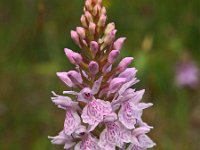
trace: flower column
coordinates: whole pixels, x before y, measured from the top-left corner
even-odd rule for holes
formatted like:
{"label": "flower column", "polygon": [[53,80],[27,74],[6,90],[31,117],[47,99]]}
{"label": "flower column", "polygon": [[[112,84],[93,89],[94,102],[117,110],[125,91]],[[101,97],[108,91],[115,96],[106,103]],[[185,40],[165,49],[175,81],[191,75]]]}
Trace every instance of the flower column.
{"label": "flower column", "polygon": [[114,23],[110,23],[106,24],[107,17],[105,7],[102,6],[102,0],[85,0],[84,13],[81,17],[81,27],[77,27],[75,31],[71,31],[71,37],[81,50],[81,54],[73,51],[67,48],[64,49],[65,54],[71,63],[75,65],[75,69],[67,72],[58,72],[57,75],[72,91],[64,91],[65,96],[57,95],[54,91],[53,94],[52,101],[60,108],[65,110],[66,114],[63,129],[56,137],[50,137],[52,144],[64,144],[64,149],[87,150],[113,150],[117,147],[121,149],[136,150],[142,150],[153,147],[155,145],[151,139],[146,135],[150,130],[152,128],[142,121],[142,113],[144,109],[153,105],[150,103],[140,103],[144,93],[144,90],[136,91],[130,87],[138,82],[136,75],[137,70],[134,68],[127,68],[134,58],[130,57],[123,58],[119,63],[116,63],[122,47],[126,38],[123,37],[116,39],[115,35],[117,31]]}

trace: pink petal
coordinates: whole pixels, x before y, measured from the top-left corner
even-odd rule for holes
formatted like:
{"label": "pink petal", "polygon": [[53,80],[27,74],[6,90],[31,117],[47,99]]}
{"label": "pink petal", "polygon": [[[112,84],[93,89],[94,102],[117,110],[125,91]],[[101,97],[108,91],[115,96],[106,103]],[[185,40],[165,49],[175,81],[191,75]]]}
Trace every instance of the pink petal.
{"label": "pink petal", "polygon": [[94,75],[98,73],[99,71],[99,66],[97,62],[93,61],[92,61],[89,63],[89,67],[88,65],[90,73]]}
{"label": "pink petal", "polygon": [[122,85],[126,82],[126,79],[124,78],[116,78],[112,79],[110,83],[109,88],[110,92],[109,90],[110,93],[114,93],[118,90],[119,90]]}
{"label": "pink petal", "polygon": [[90,22],[89,25],[89,31],[91,35],[94,35],[95,33],[96,28],[96,24],[92,22]]}
{"label": "pink petal", "polygon": [[95,41],[91,41],[90,46],[91,52],[95,58],[97,51],[98,53],[99,47],[99,46],[97,42]]}
{"label": "pink petal", "polygon": [[137,83],[139,81],[135,78],[132,79],[132,80],[122,85],[122,86],[119,90],[118,92],[120,96],[121,95],[129,88],[133,85]]}
{"label": "pink petal", "polygon": [[121,147],[123,146],[123,140],[121,134],[122,136],[121,132],[122,134],[121,126],[117,123],[113,122],[109,122],[107,123],[106,124],[106,129],[103,129],[105,130],[101,133],[100,138],[99,144],[101,147],[106,146],[107,148],[111,148],[116,146]]}
{"label": "pink petal", "polygon": [[97,143],[97,139],[93,137],[90,135],[85,135],[82,137],[82,141],[77,144],[74,148],[74,150],[101,150]]}
{"label": "pink petal", "polygon": [[108,114],[108,115],[104,117],[104,122],[112,122],[117,120],[118,118],[116,114],[117,113],[112,113]]}
{"label": "pink petal", "polygon": [[103,79],[103,77],[100,77],[99,79],[94,82],[93,86],[91,91],[93,95],[97,94],[98,93],[101,86],[101,83]]}
{"label": "pink petal", "polygon": [[77,27],[76,30],[79,35],[82,39],[85,39],[86,35],[85,30],[83,27]]}
{"label": "pink petal", "polygon": [[112,64],[108,63],[107,63],[103,66],[102,71],[104,74],[105,74],[111,71],[112,67]]}
{"label": "pink petal", "polygon": [[146,148],[151,148],[155,146],[155,144],[147,135],[143,134],[144,135],[140,135],[138,138],[138,142],[139,141],[141,147]]}
{"label": "pink petal", "polygon": [[70,149],[70,145],[71,147],[76,144],[73,142],[72,141],[72,137],[65,134],[64,131],[61,131],[59,134],[59,135],[52,137],[54,136],[48,136],[48,138],[52,140],[51,141],[52,144],[61,145],[67,144]]}
{"label": "pink petal", "polygon": [[126,70],[121,73],[120,73],[118,77],[122,78],[126,78],[128,80],[126,81],[130,81],[134,78],[135,78],[137,70],[134,68],[127,68]]}
{"label": "pink petal", "polygon": [[60,80],[64,82],[67,86],[72,87],[75,85],[73,83],[68,76],[67,72],[58,72],[56,73],[57,75],[60,79]]}
{"label": "pink petal", "polygon": [[113,48],[117,50],[120,50],[122,47],[126,39],[127,38],[123,37],[118,39],[114,42]]}
{"label": "pink petal", "polygon": [[136,106],[140,109],[145,109],[152,106],[154,105],[151,103],[140,103]]}
{"label": "pink petal", "polygon": [[108,141],[107,138],[107,134],[106,136],[107,130],[106,129],[102,131],[100,135],[100,139],[98,145],[106,150],[106,149],[111,150],[115,150],[116,145],[115,144]]}
{"label": "pink petal", "polygon": [[76,130],[79,126],[81,122],[79,115],[78,116],[77,112],[74,111],[70,109],[66,111],[66,116],[64,124],[64,130],[65,134],[70,135],[76,131]]}
{"label": "pink petal", "polygon": [[117,58],[120,53],[118,50],[113,50],[109,53],[108,58],[108,62],[111,64],[115,62]]}
{"label": "pink petal", "polygon": [[81,19],[82,26],[86,28],[87,28],[88,25],[87,24],[86,17],[83,15],[82,14],[80,21]]}
{"label": "pink petal", "polygon": [[85,106],[82,112],[81,118],[82,117],[84,123],[88,123],[90,125],[94,125],[98,124],[103,121],[104,116],[109,114],[110,112],[111,114],[112,109],[111,104],[108,102],[107,102],[100,100],[94,100],[90,102],[89,102],[87,106]]}
{"label": "pink petal", "polygon": [[115,23],[113,22],[108,24],[107,24],[106,28],[104,33],[105,33],[106,36],[108,34],[115,29]]}
{"label": "pink petal", "polygon": [[110,32],[105,36],[104,40],[104,44],[107,45],[111,44],[111,42],[113,42],[115,38],[115,33],[116,35],[117,30],[114,30]]}
{"label": "pink petal", "polygon": [[139,127],[137,128],[132,131],[132,135],[134,135],[136,137],[140,135],[148,133],[150,130],[150,128],[148,127]]}
{"label": "pink petal", "polygon": [[132,57],[124,57],[126,58],[122,59],[117,68],[118,68],[119,72],[123,72],[128,66],[129,65],[132,63],[133,59]]}
{"label": "pink petal", "polygon": [[121,109],[120,109],[118,114],[119,120],[127,129],[133,129],[135,128],[136,120],[132,114],[132,109],[130,105],[128,105],[130,104],[126,102],[126,103],[121,106]]}
{"label": "pink petal", "polygon": [[55,97],[53,97],[51,98],[53,103],[54,103],[60,108],[66,109],[67,107],[78,108],[78,103],[71,100],[71,98],[67,96],[64,96],[58,95],[54,92],[52,92]]}
{"label": "pink petal", "polygon": [[68,74],[68,76],[74,84],[82,84],[83,80],[81,76],[81,74],[76,71],[72,71],[74,70],[70,71],[66,74]]}
{"label": "pink petal", "polygon": [[79,36],[77,32],[72,30],[71,33],[71,37],[76,44],[80,46]]}
{"label": "pink petal", "polygon": [[75,52],[70,49],[66,48],[64,48],[64,51],[67,57],[72,64],[79,65],[83,60],[82,56],[78,53]]}
{"label": "pink petal", "polygon": [[105,14],[102,14],[100,17],[100,18],[97,24],[98,26],[103,27],[105,26],[106,20],[107,18]]}

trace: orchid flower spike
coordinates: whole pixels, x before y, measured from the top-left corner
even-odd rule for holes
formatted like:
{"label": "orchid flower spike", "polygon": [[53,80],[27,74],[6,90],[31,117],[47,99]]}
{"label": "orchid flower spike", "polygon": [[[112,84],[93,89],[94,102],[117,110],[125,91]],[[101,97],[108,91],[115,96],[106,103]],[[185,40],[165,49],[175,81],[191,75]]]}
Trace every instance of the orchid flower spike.
{"label": "orchid flower spike", "polygon": [[65,85],[68,89],[68,91],[63,91],[63,95],[59,95],[52,91],[53,95],[51,99],[55,105],[65,111],[65,117],[62,131],[56,136],[48,136],[52,144],[63,145],[66,150],[74,149],[75,150],[113,150],[117,149],[126,150],[145,150],[156,145],[146,134],[153,128],[144,123],[142,119],[143,111],[153,105],[152,103],[145,103],[141,102],[142,98],[144,94],[144,90],[138,90],[131,88],[139,81],[136,77],[137,69],[133,67],[129,68],[129,66],[132,62],[133,58],[131,57],[122,58],[122,60],[118,62],[119,56],[126,39],[125,37],[115,39],[117,31],[114,23],[107,23],[107,19],[106,10],[102,3],[102,0],[85,0],[84,12],[80,20],[82,25],[71,31],[71,38],[80,49],[80,53],[67,48],[64,49],[65,54],[71,64],[75,65],[75,70],[57,72],[57,76]]}

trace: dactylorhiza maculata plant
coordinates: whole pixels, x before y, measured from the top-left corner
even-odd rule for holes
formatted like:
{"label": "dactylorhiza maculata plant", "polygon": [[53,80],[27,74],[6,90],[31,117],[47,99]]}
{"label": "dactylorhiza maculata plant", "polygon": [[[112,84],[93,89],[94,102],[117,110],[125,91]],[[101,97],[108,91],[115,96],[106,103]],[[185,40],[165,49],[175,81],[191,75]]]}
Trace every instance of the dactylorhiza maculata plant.
{"label": "dactylorhiza maculata plant", "polygon": [[114,23],[106,24],[107,17],[105,7],[102,6],[102,0],[85,0],[84,13],[81,17],[81,21],[82,27],[77,27],[75,31],[71,31],[71,37],[81,50],[81,54],[73,51],[67,48],[63,49],[70,62],[74,65],[76,69],[66,72],[58,72],[57,75],[66,85],[72,89],[71,91],[63,91],[64,96],[58,95],[54,92],[53,93],[52,101],[60,108],[66,110],[66,115],[63,130],[56,136],[50,137],[52,144],[64,145],[64,149],[85,150],[115,150],[116,148],[124,150],[145,150],[154,146],[155,144],[146,134],[150,131],[151,127],[141,120],[143,110],[151,106],[151,103],[144,103],[140,102],[144,94],[144,90],[137,91],[131,87],[138,82],[136,75],[137,70],[134,68],[127,68],[134,58],[130,57],[123,58],[117,65],[116,61],[122,47],[126,38],[122,37],[122,38],[115,39],[115,35],[117,31]]}

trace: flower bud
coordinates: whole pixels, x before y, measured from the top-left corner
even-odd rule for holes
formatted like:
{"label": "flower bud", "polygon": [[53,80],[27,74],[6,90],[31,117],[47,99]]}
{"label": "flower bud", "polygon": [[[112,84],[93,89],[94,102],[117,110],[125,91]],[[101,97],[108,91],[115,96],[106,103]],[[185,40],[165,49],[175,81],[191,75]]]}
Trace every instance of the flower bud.
{"label": "flower bud", "polygon": [[82,84],[83,80],[81,76],[81,74],[76,71],[72,71],[74,70],[70,71],[67,73],[68,76],[74,84]]}
{"label": "flower bud", "polygon": [[112,31],[106,35],[106,37],[104,39],[104,44],[107,45],[111,44],[114,40],[115,39],[115,35],[117,31],[118,30],[114,30]]}
{"label": "flower bud", "polygon": [[102,0],[97,0],[97,3],[101,5],[102,4]]}
{"label": "flower bud", "polygon": [[76,31],[73,31],[72,29],[71,33],[71,37],[76,44],[80,46],[79,36]]}
{"label": "flower bud", "polygon": [[130,63],[131,65],[131,63],[133,59],[132,57],[124,57],[126,58],[122,59],[117,68],[120,72],[122,72],[127,68]]}
{"label": "flower bud", "polygon": [[95,57],[97,52],[98,52],[99,48],[99,46],[97,42],[95,41],[91,41],[90,45],[90,49],[93,56]]}
{"label": "flower bud", "polygon": [[119,91],[119,89],[126,81],[126,79],[124,78],[116,78],[112,79],[110,83],[109,90],[110,93],[115,93],[118,89]]}
{"label": "flower bud", "polygon": [[85,12],[85,16],[88,22],[93,22],[93,19],[91,14],[87,11]]}
{"label": "flower bud", "polygon": [[103,66],[102,71],[103,73],[107,73],[111,71],[112,67],[112,64],[108,63],[107,63]]}
{"label": "flower bud", "polygon": [[71,50],[67,48],[64,49],[66,55],[71,63],[76,65],[80,64],[83,60],[82,56],[78,53],[76,53]]}
{"label": "flower bud", "polygon": [[72,81],[70,79],[67,74],[67,72],[57,72],[56,74],[60,80],[64,82],[68,87],[73,87],[74,85]]}
{"label": "flower bud", "polygon": [[98,93],[100,89],[103,78],[103,77],[102,75],[99,79],[94,82],[91,92],[93,95]]}
{"label": "flower bud", "polygon": [[75,53],[71,50],[67,48],[64,49],[64,50],[67,57],[72,64],[75,64],[75,62],[73,58],[73,53]]}
{"label": "flower bud", "polygon": [[120,53],[118,50],[113,50],[109,53],[108,57],[108,61],[110,64],[114,63]]}
{"label": "flower bud", "polygon": [[105,35],[106,35],[115,29],[115,24],[112,22],[113,23],[109,23],[106,27],[105,32],[104,31]]}
{"label": "flower bud", "polygon": [[87,28],[88,24],[87,26],[87,22],[86,19],[84,15],[82,15],[80,21],[81,19],[81,23],[83,27]]}
{"label": "flower bud", "polygon": [[82,56],[78,53],[76,53],[74,52],[73,56],[72,56],[75,62],[75,64],[79,65],[83,60]]}
{"label": "flower bud", "polygon": [[86,36],[85,29],[81,27],[77,27],[76,30],[79,35],[82,39],[85,39]]}
{"label": "flower bud", "polygon": [[87,9],[87,10],[91,11],[92,9],[92,4],[90,0],[86,0],[85,2],[85,6]]}
{"label": "flower bud", "polygon": [[126,38],[123,37],[118,39],[114,42],[113,47],[113,49],[120,50],[122,47],[126,39]]}
{"label": "flower bud", "polygon": [[90,73],[94,75],[98,73],[99,71],[99,66],[97,62],[93,61],[92,60],[89,64],[89,71],[92,72]]}
{"label": "flower bud", "polygon": [[93,36],[95,34],[96,24],[92,22],[90,22],[89,25],[89,31]]}
{"label": "flower bud", "polygon": [[99,27],[104,27],[106,22],[107,16],[106,18],[105,14],[102,14],[100,17],[100,18],[97,24]]}
{"label": "flower bud", "polygon": [[128,81],[129,81],[136,76],[136,72],[138,71],[134,68],[127,68],[126,70],[121,73],[120,73],[118,77],[122,78],[126,78],[127,80]]}
{"label": "flower bud", "polygon": [[101,14],[106,14],[106,8],[104,7],[102,7],[101,12]]}
{"label": "flower bud", "polygon": [[100,9],[100,5],[96,5],[93,9],[92,13],[94,17],[95,16],[96,16],[98,12],[101,8]]}

